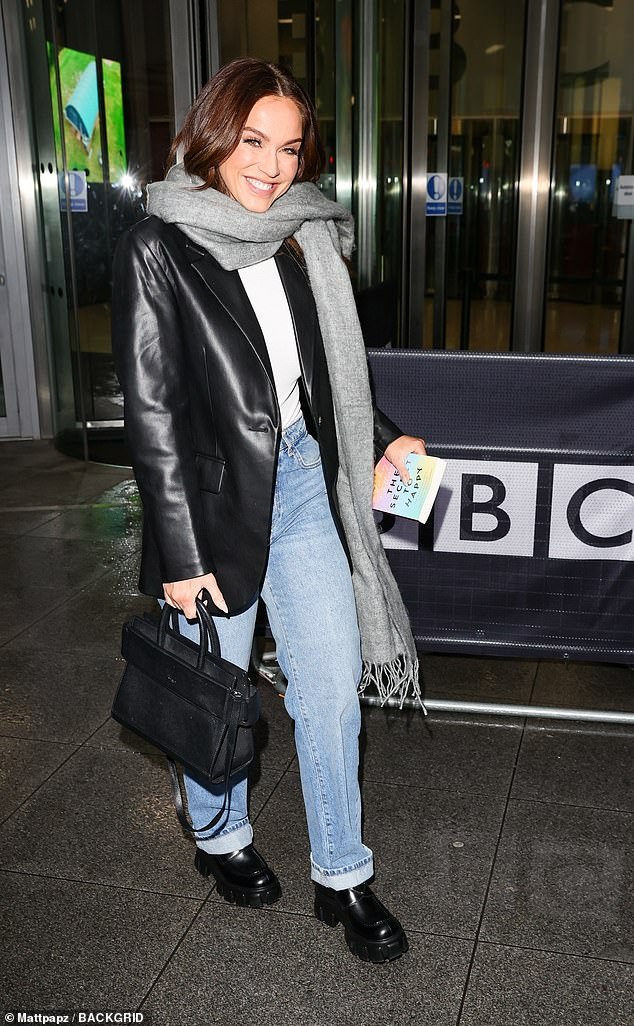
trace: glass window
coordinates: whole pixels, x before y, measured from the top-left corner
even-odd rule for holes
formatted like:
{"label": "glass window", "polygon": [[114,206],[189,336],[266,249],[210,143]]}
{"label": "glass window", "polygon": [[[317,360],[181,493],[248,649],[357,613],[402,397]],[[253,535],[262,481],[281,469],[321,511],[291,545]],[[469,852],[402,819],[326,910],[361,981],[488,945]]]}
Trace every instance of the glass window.
{"label": "glass window", "polygon": [[[461,201],[446,218],[446,347],[489,350],[510,349],[512,287],[517,226],[517,195],[519,166],[520,114],[525,2],[509,4],[502,0],[462,0],[454,4],[451,55],[451,130],[448,175],[462,180]],[[432,10],[429,114],[428,167],[431,173],[436,170],[440,89],[440,9]],[[427,275],[425,308],[424,345],[433,345],[433,311],[435,287],[437,218],[427,218]]]}
{"label": "glass window", "polygon": [[634,104],[634,67],[630,48],[634,30],[634,4],[616,0],[612,5],[568,2],[563,5],[558,82],[554,158],[551,197],[547,296],[544,347],[548,351],[618,353],[629,221],[616,219],[614,207],[615,184],[620,174],[632,173],[632,112]]}
{"label": "glass window", "polygon": [[285,65],[312,96],[315,77],[315,20],[314,3],[304,0],[251,0],[239,5],[233,0],[218,0],[218,18],[221,65],[241,56],[250,56]]}
{"label": "glass window", "polygon": [[335,151],[335,78],[334,55],[334,0],[248,0],[240,7],[232,0],[219,0],[217,8],[220,60],[222,65],[241,56],[250,56],[281,64],[289,70],[312,98],[316,108],[322,140],[326,151],[326,164],[320,185],[324,192],[334,198]]}
{"label": "glass window", "polygon": [[114,247],[120,234],[137,219],[144,184],[162,176],[174,128],[168,0],[128,0],[106,4],[81,0],[68,0],[63,4],[51,5],[34,2],[25,9],[25,29],[35,124],[34,133],[38,164],[43,232],[46,243],[47,279],[57,405],[56,430],[70,448],[76,444],[78,424],[101,425],[122,420],[122,399],[113,366],[110,343],[111,264]]}

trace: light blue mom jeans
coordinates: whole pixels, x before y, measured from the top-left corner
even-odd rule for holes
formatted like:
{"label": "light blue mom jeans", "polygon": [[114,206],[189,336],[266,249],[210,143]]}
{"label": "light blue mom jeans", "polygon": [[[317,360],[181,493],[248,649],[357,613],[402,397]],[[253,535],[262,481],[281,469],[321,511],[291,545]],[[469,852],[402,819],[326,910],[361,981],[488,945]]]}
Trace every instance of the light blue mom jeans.
{"label": "light blue mom jeans", "polygon": [[[318,447],[301,418],[283,432],[279,451],[268,564],[261,592],[276,645],[277,657],[288,682],[284,704],[293,721],[311,849],[311,878],[324,886],[340,890],[358,885],[373,874],[373,855],[361,841],[361,804],[358,777],[358,740],[361,717],[357,689],[361,674],[360,639],[350,571],[329,507]],[[227,812],[211,832],[196,835],[197,846],[214,855],[239,850],[251,842],[253,835],[247,812],[247,778],[233,784]],[[257,610],[257,598],[246,611],[228,618],[214,617],[223,656],[246,669],[249,664]],[[194,826],[207,824],[222,805],[222,797],[186,775],[185,780],[190,815]],[[197,641],[199,629],[180,616],[180,630]]]}

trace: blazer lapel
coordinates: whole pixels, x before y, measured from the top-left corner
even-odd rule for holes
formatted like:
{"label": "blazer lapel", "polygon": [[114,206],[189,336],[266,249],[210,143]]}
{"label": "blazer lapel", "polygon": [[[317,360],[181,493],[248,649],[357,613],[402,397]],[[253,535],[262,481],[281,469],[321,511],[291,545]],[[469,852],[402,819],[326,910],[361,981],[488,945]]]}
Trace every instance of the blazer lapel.
{"label": "blazer lapel", "polygon": [[274,256],[286,294],[294,326],[301,365],[308,396],[312,396],[313,388],[315,347],[315,335],[318,323],[314,302],[306,274],[294,256],[285,248]]}
{"label": "blazer lapel", "polygon": [[233,320],[244,338],[248,342],[267,375],[274,390],[275,386],[271,365],[266,344],[261,329],[239,275],[237,271],[227,271],[208,253],[188,241],[186,245],[187,254],[193,268],[201,277]]}
{"label": "blazer lapel", "polygon": [[[248,342],[275,390],[273,374],[266,344],[256,316],[237,272],[224,270],[209,253],[188,240],[186,244],[187,255],[193,268],[200,276],[231,317],[244,338]],[[314,372],[315,338],[318,324],[314,301],[305,272],[292,254],[284,249],[274,256],[289,305],[294,326],[302,370],[308,394],[312,395]]]}

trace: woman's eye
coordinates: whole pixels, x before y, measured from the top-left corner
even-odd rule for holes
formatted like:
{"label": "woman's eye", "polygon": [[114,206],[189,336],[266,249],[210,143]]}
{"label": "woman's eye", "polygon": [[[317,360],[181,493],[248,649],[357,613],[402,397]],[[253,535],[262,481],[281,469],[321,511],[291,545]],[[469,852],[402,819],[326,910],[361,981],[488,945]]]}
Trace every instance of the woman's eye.
{"label": "woman's eye", "polygon": [[243,138],[243,143],[244,143],[255,146],[260,146],[260,140],[256,138],[246,137],[248,138]]}
{"label": "woman's eye", "polygon": [[291,155],[295,157],[298,157],[299,153],[299,151],[291,147],[285,149],[285,152],[289,155]]}

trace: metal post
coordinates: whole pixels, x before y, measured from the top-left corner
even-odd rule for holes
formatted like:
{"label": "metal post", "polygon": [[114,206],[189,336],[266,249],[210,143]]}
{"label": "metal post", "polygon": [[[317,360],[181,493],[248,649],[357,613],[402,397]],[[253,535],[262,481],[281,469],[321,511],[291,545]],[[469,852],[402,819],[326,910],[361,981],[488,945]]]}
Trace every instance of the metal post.
{"label": "metal post", "polygon": [[171,48],[172,52],[174,115],[176,131],[180,129],[186,113],[202,85],[200,25],[194,0],[169,0]]}
{"label": "metal post", "polygon": [[408,293],[402,309],[408,311],[408,317],[402,319],[404,337],[401,343],[406,347],[419,348],[423,342],[426,235],[425,204],[426,200],[429,85],[429,66],[430,0],[412,0],[412,40],[410,73],[411,79],[411,99],[407,122],[410,134],[410,159],[408,163],[407,202],[404,201],[404,214],[408,222],[403,234],[407,251],[405,264],[409,273],[403,275],[404,288]]}
{"label": "metal post", "polygon": [[335,11],[335,51],[336,115],[335,120],[336,144],[336,200],[348,209],[352,210],[352,105],[354,100],[352,82],[352,0],[336,0]]}
{"label": "metal post", "polygon": [[[429,711],[445,713],[466,713],[487,716],[492,715],[560,720],[571,719],[586,722],[597,722],[627,724],[634,724],[634,713],[588,709],[569,708],[531,705],[460,701],[436,699],[425,699],[425,708]],[[402,704],[396,699],[388,699],[384,704],[378,696],[363,694],[361,698],[362,705],[421,710],[421,705],[414,699],[406,699]]]}
{"label": "metal post", "polygon": [[623,305],[621,319],[619,353],[628,354],[634,353],[634,233],[631,220],[629,224],[624,286]]}
{"label": "metal post", "polygon": [[401,190],[402,199],[401,212],[401,280],[398,331],[398,338],[394,343],[400,346],[407,345],[406,338],[409,328],[410,306],[409,277],[410,217],[409,203],[410,199],[410,143],[412,114],[411,109],[411,92],[414,6],[412,0],[404,0],[403,78],[403,140]]}
{"label": "metal post", "polygon": [[206,0],[206,36],[207,64],[209,77],[212,77],[218,71],[221,66],[220,37],[218,15],[218,4],[217,0]]}
{"label": "metal post", "polygon": [[560,4],[554,0],[528,0],[526,14],[524,89],[520,167],[518,225],[511,348],[519,352],[539,351],[542,347],[546,285],[548,219],[555,108],[557,59],[559,40]]}
{"label": "metal post", "polygon": [[[31,148],[29,136],[29,109],[24,54],[20,32],[19,13],[16,7],[5,5],[0,13],[0,137],[3,143],[0,158],[0,182],[3,198],[0,232],[0,250],[4,250],[3,272],[7,284],[1,284],[9,310],[0,333],[6,329],[10,338],[11,368],[3,367],[7,415],[5,423],[8,434],[38,437],[40,433],[52,434],[49,392],[50,371],[48,361],[44,296],[41,286],[41,269],[38,261],[36,272],[37,287],[29,294],[30,251],[27,241],[34,226],[38,227]],[[41,382],[42,409],[38,410],[38,378]],[[13,389],[8,380],[15,373]]]}
{"label": "metal post", "polygon": [[357,118],[358,134],[357,209],[358,287],[363,288],[374,284],[376,275],[376,221],[378,158],[378,91],[378,0],[360,0],[359,9],[360,23],[357,35],[358,47],[358,67]]}
{"label": "metal post", "polygon": [[[439,173],[449,174],[449,150],[451,134],[451,56],[453,33],[453,0],[440,0],[440,54],[437,145],[437,165],[434,170]],[[433,348],[445,349],[446,326],[447,280],[447,217],[436,218],[435,229],[434,280]]]}
{"label": "metal post", "polygon": [[460,332],[460,349],[467,352],[469,348],[470,330],[470,318],[471,296],[473,276],[473,270],[469,267],[465,267],[462,272],[462,283],[463,287],[462,292],[461,325]]}

